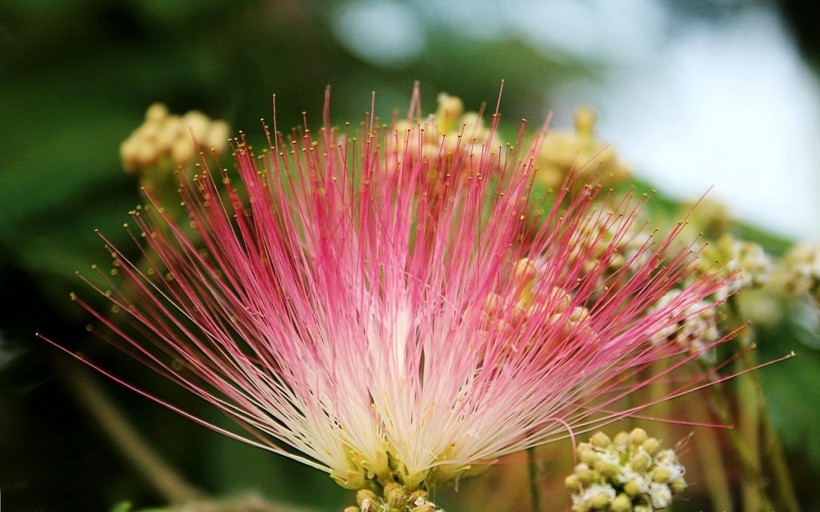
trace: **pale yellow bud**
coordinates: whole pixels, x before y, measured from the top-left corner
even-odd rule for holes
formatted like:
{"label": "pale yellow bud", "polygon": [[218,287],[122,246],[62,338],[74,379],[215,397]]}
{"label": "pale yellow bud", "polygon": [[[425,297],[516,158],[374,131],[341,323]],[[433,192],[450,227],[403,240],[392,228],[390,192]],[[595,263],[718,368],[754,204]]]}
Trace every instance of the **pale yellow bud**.
{"label": "pale yellow bud", "polygon": [[575,307],[571,312],[568,319],[568,323],[572,325],[573,327],[577,325],[582,323],[588,319],[590,315],[588,309],[584,307]]}
{"label": "pale yellow bud", "polygon": [[399,483],[391,481],[384,485],[383,491],[383,495],[386,497],[392,492],[397,489],[401,489],[401,485]]}
{"label": "pale yellow bud", "polygon": [[522,258],[515,263],[514,270],[514,281],[516,285],[521,286],[528,284],[534,279],[537,274],[537,268],[531,260],[527,258]]}
{"label": "pale yellow bud", "polygon": [[628,481],[624,486],[624,490],[628,495],[632,496],[636,496],[644,493],[648,491],[648,485],[647,483],[636,478],[635,478]]}
{"label": "pale yellow bud", "polygon": [[686,489],[687,485],[686,480],[682,477],[678,477],[673,480],[668,484],[673,494],[680,494]]}
{"label": "pale yellow bud", "polygon": [[647,440],[648,436],[645,430],[638,428],[634,428],[630,433],[630,440],[633,445],[640,445]]}
{"label": "pale yellow bud", "polygon": [[192,140],[179,139],[170,147],[170,155],[173,162],[177,165],[184,165],[194,162],[197,154],[196,152],[196,148]]}
{"label": "pale yellow bud", "polygon": [[385,486],[385,496],[387,504],[392,508],[402,509],[406,506],[408,497],[408,493],[401,486],[397,486],[388,492]]}
{"label": "pale yellow bud", "polygon": [[545,294],[547,296],[540,300],[548,306],[549,306],[554,313],[559,313],[567,310],[570,306],[572,302],[572,296],[560,287],[554,287]]}
{"label": "pale yellow bud", "polygon": [[158,160],[159,154],[155,145],[150,141],[138,141],[138,144],[135,148],[133,156],[139,167],[142,167],[155,164]]}
{"label": "pale yellow bud", "polygon": [[218,151],[223,149],[229,137],[230,130],[228,124],[223,121],[214,121],[211,125],[206,138],[207,147],[216,149]]}
{"label": "pale yellow bud", "polygon": [[139,167],[139,160],[137,156],[138,152],[138,141],[132,137],[122,142],[120,146],[120,156],[124,167],[127,172],[132,173],[136,171]]}
{"label": "pale yellow bud", "polygon": [[637,452],[636,452],[630,460],[629,464],[632,469],[636,471],[641,471],[647,468],[652,461],[651,456],[646,451],[642,450]]}
{"label": "pale yellow bud", "polygon": [[[158,146],[162,152],[169,152],[175,143],[184,138],[182,135],[183,126],[179,118],[175,116],[165,119],[157,133],[156,138]],[[189,143],[191,142],[189,137]]]}
{"label": "pale yellow bud", "polygon": [[590,466],[594,466],[600,459],[596,451],[588,444],[584,443],[579,446],[577,450],[577,454],[581,462]]}
{"label": "pale yellow bud", "polygon": [[463,132],[468,141],[474,140],[477,142],[484,142],[488,139],[489,132],[487,128],[485,128],[483,120],[476,112],[468,112],[462,116],[460,129],[463,127]]}
{"label": "pale yellow bud", "polygon": [[408,501],[412,504],[420,505],[428,501],[429,496],[427,492],[421,489],[417,489],[410,494]]}
{"label": "pale yellow bud", "polygon": [[580,478],[575,474],[571,474],[565,478],[564,484],[567,489],[573,492],[581,491],[582,485]]}
{"label": "pale yellow bud", "polygon": [[620,450],[625,450],[626,446],[629,441],[629,434],[625,432],[620,432],[614,437],[613,441],[614,445]]}
{"label": "pale yellow bud", "polygon": [[436,122],[436,126],[439,132],[443,134],[449,132],[453,127],[456,120],[461,117],[463,110],[463,103],[460,98],[449,95],[441,92],[438,96],[438,102],[439,106],[435,116]]}
{"label": "pale yellow bud", "polygon": [[612,512],[632,512],[632,500],[628,495],[624,494],[620,494],[617,498],[611,502],[610,508]]}
{"label": "pale yellow bud", "polygon": [[357,492],[356,499],[357,503],[362,511],[363,512],[375,512],[377,504],[379,500],[378,496],[372,491],[367,489],[361,489]]}
{"label": "pale yellow bud", "polygon": [[584,487],[588,486],[599,479],[599,475],[596,471],[589,469],[585,469],[577,472],[578,477]]}
{"label": "pale yellow bud", "polygon": [[158,123],[168,116],[169,113],[167,107],[162,103],[154,103],[146,110],[145,120],[150,123]]}
{"label": "pale yellow bud", "polygon": [[601,492],[594,495],[588,500],[587,504],[593,508],[603,508],[609,505],[611,500],[607,493]]}
{"label": "pale yellow bud", "polygon": [[160,133],[161,129],[165,122],[164,119],[163,121],[154,123],[147,123],[142,125],[134,131],[131,138],[135,138],[139,141],[152,142],[156,140]]}
{"label": "pale yellow bud", "polygon": [[597,115],[594,109],[589,106],[583,106],[578,108],[575,112],[573,119],[576,131],[579,136],[593,137],[595,131],[595,127],[597,123]]}
{"label": "pale yellow bud", "polygon": [[[612,442],[610,438],[605,433],[601,432],[596,432],[590,439],[589,443],[593,446],[600,448],[606,448],[610,446]],[[576,311],[582,308],[577,308],[573,310],[571,317],[576,314]]]}
{"label": "pale yellow bud", "polygon": [[181,123],[183,130],[189,137],[192,132],[195,139],[200,139],[204,137],[210,125],[210,119],[200,111],[188,111],[181,119]]}
{"label": "pale yellow bud", "polygon": [[621,473],[619,466],[616,464],[608,462],[602,460],[595,464],[595,470],[602,475],[605,479],[612,479]]}
{"label": "pale yellow bud", "polygon": [[660,441],[653,437],[650,437],[643,442],[641,446],[643,450],[645,450],[649,455],[654,457],[659,453],[661,446]]}
{"label": "pale yellow bud", "polygon": [[659,467],[655,469],[652,475],[652,480],[657,483],[664,483],[668,482],[671,476],[671,472],[668,468],[664,467]]}

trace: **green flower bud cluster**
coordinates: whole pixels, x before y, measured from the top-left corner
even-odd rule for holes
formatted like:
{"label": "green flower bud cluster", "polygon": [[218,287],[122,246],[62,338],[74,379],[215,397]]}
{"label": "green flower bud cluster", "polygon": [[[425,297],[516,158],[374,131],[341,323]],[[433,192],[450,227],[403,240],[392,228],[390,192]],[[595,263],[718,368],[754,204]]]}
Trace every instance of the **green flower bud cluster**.
{"label": "green flower bud cluster", "polygon": [[687,486],[684,476],[685,470],[672,449],[662,450],[660,441],[648,435],[643,429],[637,428],[629,432],[621,432],[612,439],[602,432],[595,433],[588,443],[581,443],[577,448],[576,453],[580,462],[565,480],[565,484],[572,494],[572,512],[604,511],[609,512],[651,512],[668,508],[674,497],[680,494]]}
{"label": "green flower bud cluster", "polygon": [[428,492],[420,489],[410,491],[407,487],[391,481],[384,488],[381,496],[372,490],[366,489],[359,490],[356,497],[357,505],[345,508],[343,512],[443,512],[429,500]]}

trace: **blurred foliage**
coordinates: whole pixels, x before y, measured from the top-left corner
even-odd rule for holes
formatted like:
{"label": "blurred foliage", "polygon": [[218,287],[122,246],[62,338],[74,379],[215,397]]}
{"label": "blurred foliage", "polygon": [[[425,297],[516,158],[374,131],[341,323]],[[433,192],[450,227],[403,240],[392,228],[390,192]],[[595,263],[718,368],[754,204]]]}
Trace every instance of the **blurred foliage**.
{"label": "blurred foliage", "polygon": [[[332,27],[332,19],[348,1],[251,0],[239,3],[220,0],[164,2],[104,0],[4,0],[0,13],[0,285],[6,294],[0,317],[0,478],[5,510],[128,510],[127,498],[138,508],[161,504],[161,498],[122,460],[91,418],[79,409],[55,368],[56,351],[33,336],[37,329],[66,345],[94,352],[104,348],[83,345],[83,326],[88,320],[67,300],[67,292],[78,287],[73,271],[108,259],[95,228],[122,247],[129,247],[122,225],[129,209],[140,201],[136,180],[122,172],[117,147],[141,121],[148,105],[161,100],[174,112],[198,109],[248,132],[252,140],[261,140],[260,115],[270,120],[274,92],[279,129],[300,125],[304,108],[311,124],[319,124],[325,86],[332,85],[332,117],[337,121],[359,121],[371,105],[371,91],[377,91],[377,114],[388,120],[395,106],[408,105],[413,80],[421,79],[425,112],[433,110],[435,93],[444,90],[461,96],[468,111],[495,99],[502,78],[506,80],[503,112],[507,120],[545,117],[551,91],[573,79],[597,80],[602,65],[559,54],[547,55],[513,34],[488,37],[450,30],[426,17],[424,49],[418,57],[394,66],[376,65],[349,51]],[[157,448],[198,485],[218,495],[252,489],[284,501],[296,501],[325,510],[340,509],[350,498],[325,476],[209,432],[125,390],[112,387],[111,392],[127,416]],[[820,419],[813,405],[820,400],[820,353],[799,339],[817,340],[805,328],[788,320],[760,332],[761,361],[795,350],[800,357],[764,370],[765,387],[774,418],[794,459],[809,462],[803,471],[820,477]],[[127,360],[110,355],[116,374],[184,401],[183,394],[152,380]],[[772,252],[783,252],[786,241],[748,227],[738,227],[743,235],[761,242]],[[669,213],[678,205],[659,197],[649,207]]]}

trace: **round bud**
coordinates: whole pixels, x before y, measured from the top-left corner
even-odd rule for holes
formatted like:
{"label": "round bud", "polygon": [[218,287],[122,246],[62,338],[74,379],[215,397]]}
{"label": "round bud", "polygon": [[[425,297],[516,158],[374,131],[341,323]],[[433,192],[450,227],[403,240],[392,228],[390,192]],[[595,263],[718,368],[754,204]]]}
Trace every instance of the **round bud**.
{"label": "round bud", "polygon": [[634,497],[647,492],[649,487],[647,482],[641,478],[633,478],[627,482],[624,486],[624,491],[629,495]]}
{"label": "round bud", "polygon": [[581,490],[582,486],[580,478],[575,474],[571,474],[564,479],[565,486],[569,491],[577,492]]}
{"label": "round bud", "polygon": [[650,456],[654,456],[658,454],[661,446],[660,441],[653,437],[650,437],[643,442],[641,446]]}
{"label": "round bud", "polygon": [[657,483],[666,483],[670,480],[671,474],[670,468],[663,467],[659,467],[655,469],[652,475],[652,480]]}
{"label": "round bud", "polygon": [[407,504],[407,500],[408,496],[406,490],[400,487],[392,488],[388,494],[387,490],[385,493],[386,501],[389,507],[397,509],[404,509]]}
{"label": "round bud", "polygon": [[377,495],[372,491],[368,489],[362,489],[357,492],[356,499],[358,505],[363,512],[367,512],[371,510],[375,510],[376,505],[379,500]]}
{"label": "round bud", "polygon": [[587,502],[588,505],[595,509],[602,509],[608,506],[611,502],[611,498],[607,493],[603,492],[599,492],[590,498]]}
{"label": "round bud", "polygon": [[590,469],[586,469],[576,472],[583,486],[588,486],[595,482],[595,481],[599,480],[599,476],[597,472]]}
{"label": "round bud", "polygon": [[631,443],[636,446],[640,445],[648,439],[648,435],[647,435],[646,431],[640,428],[635,428],[629,434]]}
{"label": "round bud", "polygon": [[686,481],[683,477],[679,477],[674,479],[668,484],[673,494],[677,495],[681,493],[686,489],[687,485]]}
{"label": "round bud", "polygon": [[410,494],[408,500],[411,504],[420,505],[428,501],[429,496],[427,492],[421,489],[417,489]]}
{"label": "round bud", "polygon": [[[601,432],[596,432],[590,439],[589,443],[593,446],[600,448],[605,448],[609,447],[612,443],[610,439],[605,433]],[[573,310],[573,314],[576,312]]]}
{"label": "round bud", "polygon": [[632,502],[631,498],[627,495],[622,493],[616,499],[611,502],[610,508],[612,512],[632,512]]}
{"label": "round bud", "polygon": [[651,464],[652,460],[651,456],[647,452],[643,450],[638,450],[633,456],[630,460],[629,464],[632,469],[636,471],[641,471],[647,468]]}

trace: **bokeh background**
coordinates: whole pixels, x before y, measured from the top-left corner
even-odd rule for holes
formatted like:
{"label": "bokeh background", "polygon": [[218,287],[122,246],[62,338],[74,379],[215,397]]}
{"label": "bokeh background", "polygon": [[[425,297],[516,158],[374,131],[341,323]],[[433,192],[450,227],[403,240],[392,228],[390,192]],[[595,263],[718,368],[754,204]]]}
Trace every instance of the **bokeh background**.
{"label": "bokeh background", "polygon": [[[163,504],[163,496],[124,459],[64,380],[71,362],[33,334],[40,331],[70,347],[84,344],[86,318],[67,296],[80,286],[73,272],[108,259],[94,228],[123,243],[128,210],[140,202],[136,180],[122,171],[118,145],[142,122],[147,106],[161,100],[176,114],[196,108],[261,141],[260,117],[272,118],[272,94],[276,92],[279,127],[320,122],[325,86],[332,85],[331,115],[337,121],[362,119],[376,90],[376,110],[384,120],[408,105],[414,80],[421,81],[424,112],[433,112],[439,90],[460,96],[470,111],[495,100],[504,78],[503,116],[513,126],[520,117],[539,122],[552,112],[554,127],[568,126],[575,107],[591,103],[600,115],[599,133],[631,164],[637,176],[656,185],[662,194],[679,199],[696,198],[712,186],[711,197],[726,203],[734,215],[785,240],[820,239],[820,88],[818,81],[820,7],[799,0],[761,1],[710,0],[538,1],[263,0],[235,1],[4,0],[0,1],[0,409],[0,489],[3,510],[109,510],[126,499],[141,507]],[[303,503],[321,510],[340,509],[351,498],[324,476],[211,433],[111,383],[98,379],[124,416],[175,467],[199,487],[220,495],[251,489],[276,500]],[[766,389],[805,503],[816,503],[820,461],[820,360],[816,326],[779,326],[761,346],[762,360],[796,350],[800,357],[765,370]],[[143,371],[96,346],[84,346],[129,381],[156,386]],[[504,466],[524,466],[521,458]]]}

